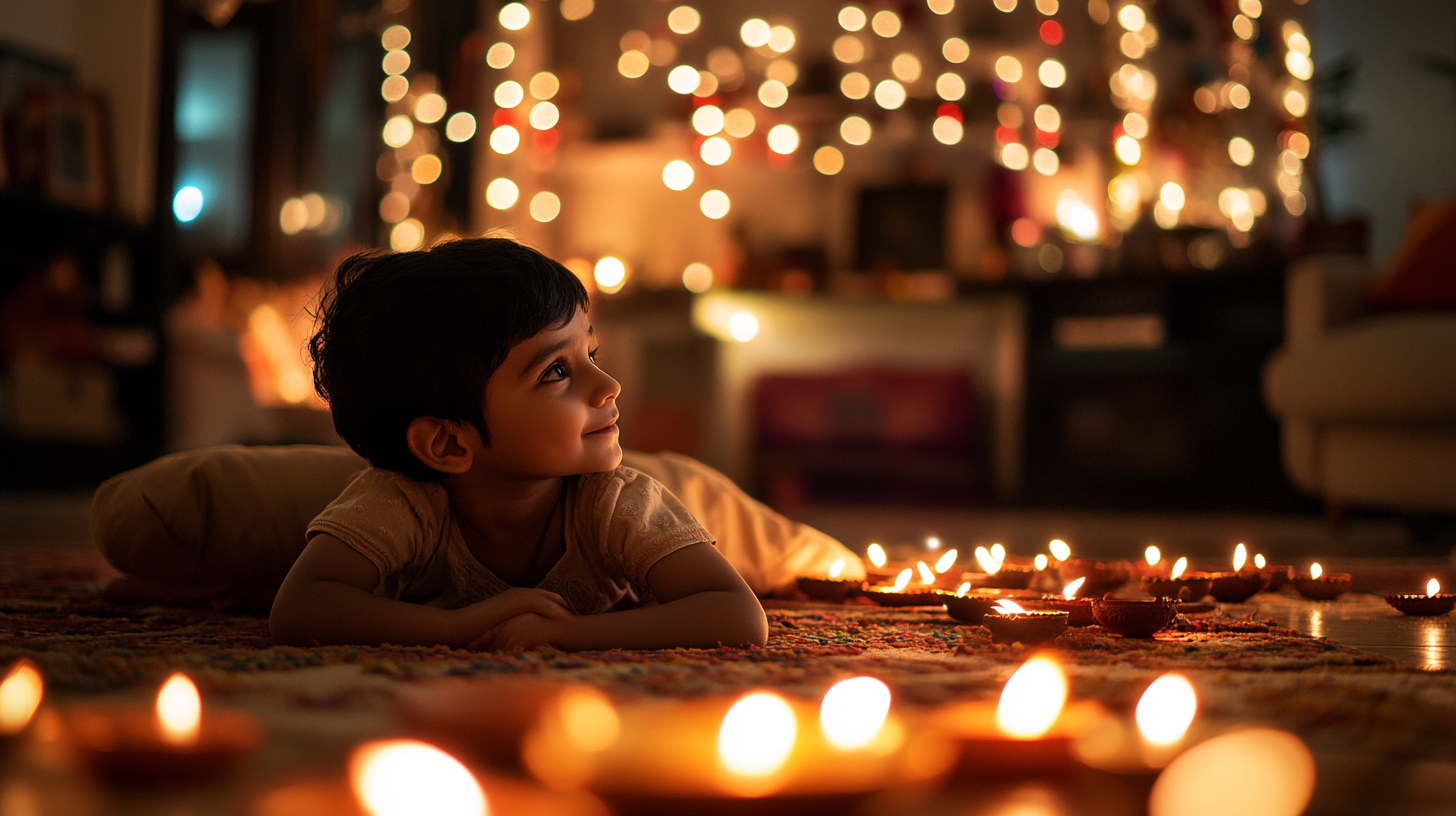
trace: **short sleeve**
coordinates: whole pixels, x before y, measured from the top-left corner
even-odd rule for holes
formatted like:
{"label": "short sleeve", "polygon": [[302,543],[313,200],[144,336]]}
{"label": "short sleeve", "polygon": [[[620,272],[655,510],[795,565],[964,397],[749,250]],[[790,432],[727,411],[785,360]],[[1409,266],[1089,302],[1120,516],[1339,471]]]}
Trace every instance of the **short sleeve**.
{"label": "short sleeve", "polygon": [[433,506],[447,500],[441,487],[413,481],[389,470],[370,468],[362,473],[321,513],[308,526],[307,535],[310,540],[317,534],[328,534],[338,539],[371,561],[380,572],[380,590],[407,580],[415,565],[428,558],[441,534],[441,519],[445,517],[444,509]]}
{"label": "short sleeve", "polygon": [[698,543],[716,544],[715,539],[671,492],[659,482],[643,473],[623,466],[614,471],[586,477],[581,487],[582,498],[592,506],[596,543],[606,564],[617,569],[640,598],[651,597],[646,575],[661,558],[679,549]]}

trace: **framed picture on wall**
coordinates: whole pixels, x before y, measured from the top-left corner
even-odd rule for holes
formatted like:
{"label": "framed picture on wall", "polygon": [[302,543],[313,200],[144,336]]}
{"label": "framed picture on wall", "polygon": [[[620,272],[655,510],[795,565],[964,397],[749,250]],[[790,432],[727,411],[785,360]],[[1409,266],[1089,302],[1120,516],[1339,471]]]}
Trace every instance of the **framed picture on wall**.
{"label": "framed picture on wall", "polygon": [[64,205],[95,212],[104,211],[109,205],[110,189],[105,106],[100,94],[78,89],[31,86],[26,92],[18,119],[20,126],[15,136],[16,152],[25,172],[21,174],[29,186],[34,186],[44,198]]}

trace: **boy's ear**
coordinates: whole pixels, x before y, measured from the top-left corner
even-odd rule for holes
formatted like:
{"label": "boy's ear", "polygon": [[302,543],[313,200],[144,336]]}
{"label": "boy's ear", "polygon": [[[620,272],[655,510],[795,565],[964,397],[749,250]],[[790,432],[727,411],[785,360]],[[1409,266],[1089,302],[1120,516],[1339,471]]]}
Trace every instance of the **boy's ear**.
{"label": "boy's ear", "polygon": [[451,474],[467,473],[473,463],[473,454],[469,436],[476,433],[472,426],[432,417],[419,417],[411,422],[406,432],[407,444],[410,450],[422,463],[439,472]]}

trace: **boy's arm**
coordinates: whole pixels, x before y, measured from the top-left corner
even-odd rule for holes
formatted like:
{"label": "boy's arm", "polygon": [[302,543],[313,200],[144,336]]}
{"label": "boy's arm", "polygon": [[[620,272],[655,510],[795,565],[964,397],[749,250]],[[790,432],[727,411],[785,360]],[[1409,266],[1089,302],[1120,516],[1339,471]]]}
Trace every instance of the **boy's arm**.
{"label": "boy's arm", "polygon": [[517,588],[469,606],[451,610],[398,601],[374,595],[371,590],[380,581],[377,567],[368,559],[332,535],[315,534],[290,571],[279,590],[270,615],[270,627],[274,641],[281,644],[377,644],[465,646],[508,619],[531,612],[548,620],[571,617],[560,597],[545,590]]}
{"label": "boy's arm", "polygon": [[646,576],[659,605],[618,612],[553,620],[528,613],[504,622],[494,632],[472,645],[490,648],[528,648],[549,644],[566,650],[637,649],[763,645],[767,639],[767,621],[759,600],[738,574],[711,544],[699,543],[675,551],[657,561]]}

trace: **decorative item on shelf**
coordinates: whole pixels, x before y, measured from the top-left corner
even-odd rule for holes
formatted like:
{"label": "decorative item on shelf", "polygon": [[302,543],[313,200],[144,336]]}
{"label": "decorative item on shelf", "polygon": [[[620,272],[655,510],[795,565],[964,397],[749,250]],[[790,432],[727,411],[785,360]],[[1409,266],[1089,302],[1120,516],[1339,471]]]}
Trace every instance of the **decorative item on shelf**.
{"label": "decorative item on shelf", "polygon": [[1069,612],[1060,610],[1028,610],[1012,600],[1002,599],[993,604],[992,609],[983,615],[982,625],[991,631],[993,642],[999,644],[1019,643],[1026,646],[1035,646],[1055,638],[1063,633],[1069,625]]}
{"label": "decorative item on shelf", "polygon": [[1137,704],[1132,723],[1121,717],[1107,717],[1079,737],[1072,745],[1073,756],[1089,767],[1114,774],[1153,777],[1187,747],[1188,733],[1197,713],[1198,704],[1196,692],[1188,679],[1178,673],[1168,673],[1157,678],[1142,694]]}
{"label": "decorative item on shelf", "polygon": [[110,204],[110,197],[106,113],[104,100],[99,94],[81,89],[33,85],[25,90],[13,122],[18,125],[11,144],[15,149],[13,186],[24,189],[33,188],[46,199],[62,205],[97,213],[105,212]]}
{"label": "decorative item on shelf", "polygon": [[36,665],[28,659],[21,659],[14,664],[0,683],[0,751],[21,739],[30,727],[44,698],[44,682]]}
{"label": "decorative item on shelf", "polygon": [[1305,597],[1314,600],[1334,600],[1349,590],[1352,583],[1352,576],[1348,573],[1326,573],[1318,562],[1311,564],[1309,572],[1305,575],[1293,577],[1293,583],[1297,591]]}
{"label": "decorative item on shelf", "polygon": [[1072,627],[1083,627],[1091,625],[1096,622],[1092,611],[1092,599],[1078,596],[1078,592],[1086,579],[1081,577],[1063,588],[1061,597],[1052,596],[1044,599],[1026,603],[1027,608],[1031,610],[1042,610],[1063,611],[1068,613],[1068,625]]}
{"label": "decorative item on shelf", "polygon": [[1068,682],[1060,666],[1049,656],[1034,656],[1021,665],[1004,686],[998,701],[960,702],[934,711],[928,725],[942,730],[960,745],[959,773],[966,776],[1053,775],[1068,771],[1073,764],[1071,743],[1096,727],[1108,714],[1094,701],[1068,701]]}
{"label": "decorative item on shelf", "polygon": [[818,706],[762,691],[731,699],[722,697],[670,702],[641,702],[618,707],[606,733],[595,720],[572,716],[545,721],[528,736],[524,753],[526,767],[540,782],[556,790],[587,790],[607,801],[615,814],[682,813],[838,812],[855,808],[865,797],[881,791],[933,781],[948,771],[956,756],[947,738],[932,728],[910,729],[892,709],[889,689],[875,678],[859,677],[839,682],[826,693]]}
{"label": "decorative item on shelf", "polygon": [[1166,597],[1178,599],[1185,602],[1196,602],[1208,594],[1212,587],[1213,577],[1207,573],[1195,572],[1187,572],[1188,559],[1180,556],[1166,577],[1149,577],[1144,579],[1143,586],[1146,592],[1153,597]]}
{"label": "decorative item on shelf", "polygon": [[1389,605],[1407,615],[1416,616],[1434,616],[1447,614],[1456,608],[1456,594],[1441,593],[1439,581],[1433,577],[1427,582],[1426,595],[1410,594],[1387,594],[1383,597]]}
{"label": "decorative item on shelf", "polygon": [[160,689],[154,706],[118,705],[90,705],[73,707],[63,715],[66,740],[83,764],[106,783],[119,786],[135,786],[194,783],[214,778],[232,769],[255,750],[262,738],[258,720],[243,712],[223,709],[204,710],[196,686],[184,674],[173,674]]}
{"label": "decorative item on shelf", "polygon": [[1244,569],[1247,559],[1247,548],[1242,542],[1236,546],[1233,561],[1233,572],[1218,572],[1212,574],[1212,583],[1209,591],[1218,601],[1226,603],[1237,603],[1245,601],[1268,586],[1269,578],[1264,572]]}
{"label": "decorative item on shelf", "polygon": [[1118,590],[1132,577],[1132,565],[1127,561],[1104,562],[1088,559],[1067,559],[1060,566],[1060,577],[1067,584],[1079,578],[1086,578],[1085,582],[1078,591],[1078,597],[1099,597]]}
{"label": "decorative item on shelf", "polygon": [[841,602],[860,592],[865,582],[840,579],[845,567],[844,559],[837,559],[831,567],[826,578],[808,577],[801,577],[797,579],[798,590],[812,599]]}
{"label": "decorative item on shelf", "polygon": [[1173,598],[1099,598],[1093,600],[1093,613],[1099,625],[1126,638],[1149,638],[1172,622],[1177,615],[1178,601]]}
{"label": "decorative item on shelf", "polygon": [[944,603],[948,614],[955,620],[976,625],[982,624],[985,614],[992,611],[997,602],[1003,600],[1011,600],[1019,602],[1028,602],[1044,600],[1048,595],[1030,590],[1000,589],[973,589],[967,582],[955,594],[944,597]]}

